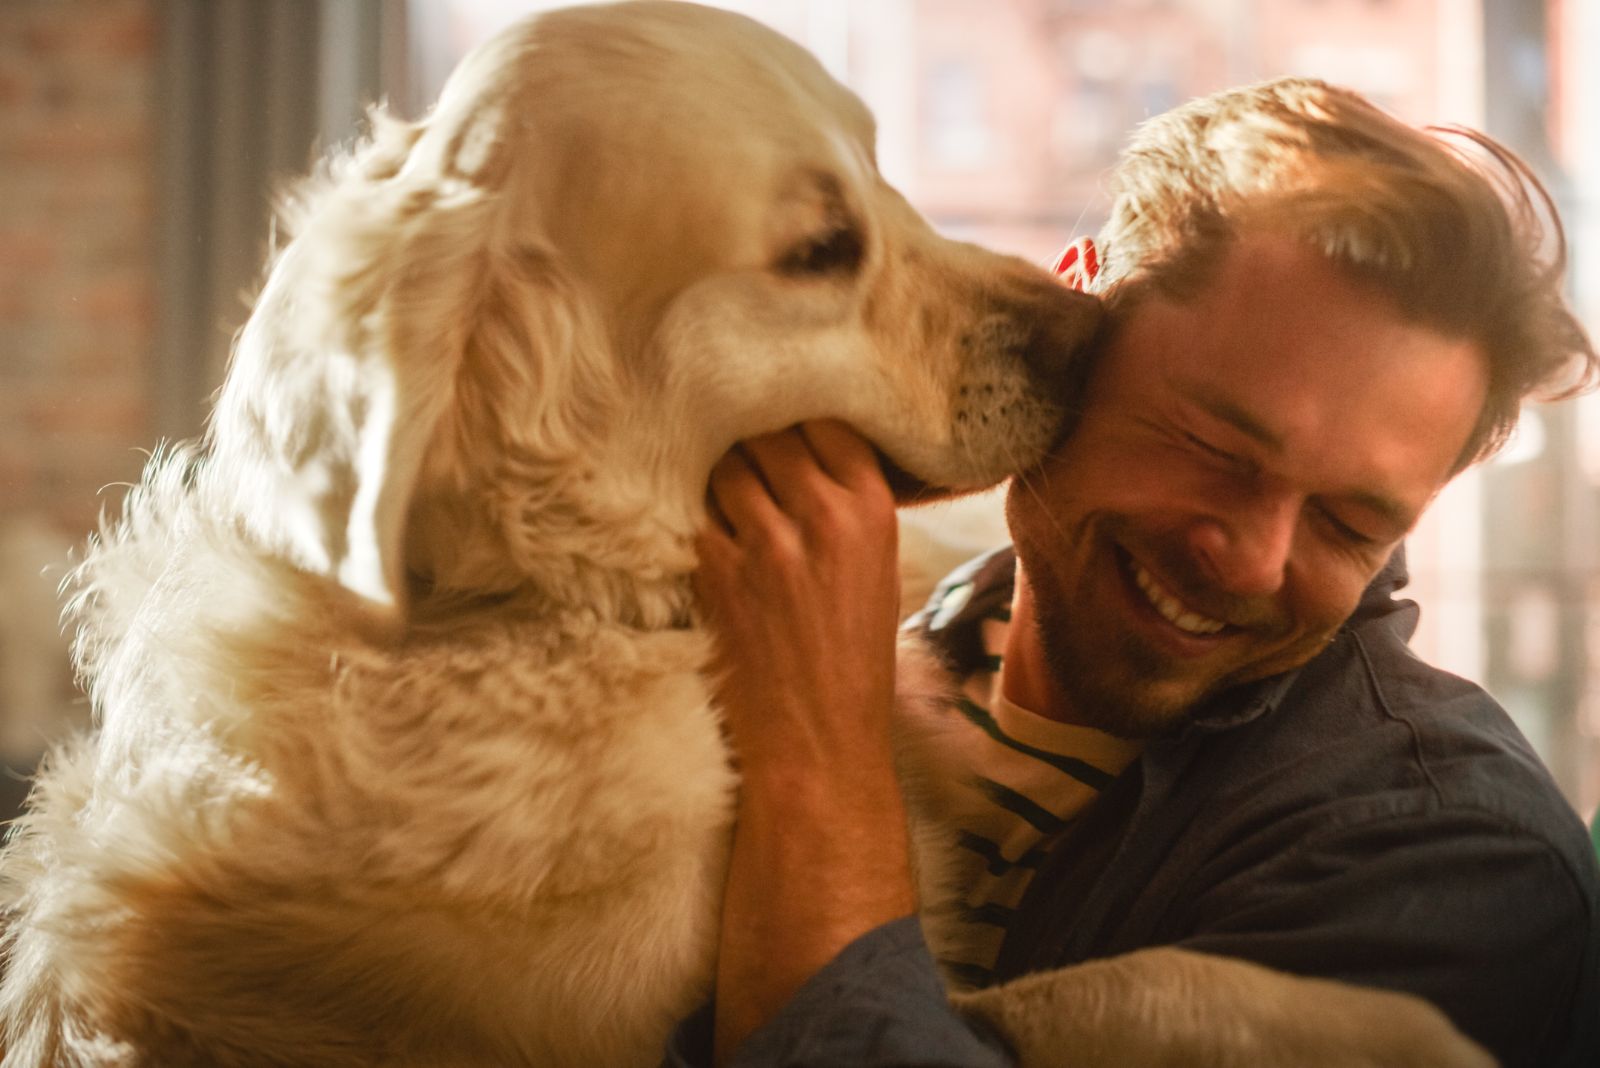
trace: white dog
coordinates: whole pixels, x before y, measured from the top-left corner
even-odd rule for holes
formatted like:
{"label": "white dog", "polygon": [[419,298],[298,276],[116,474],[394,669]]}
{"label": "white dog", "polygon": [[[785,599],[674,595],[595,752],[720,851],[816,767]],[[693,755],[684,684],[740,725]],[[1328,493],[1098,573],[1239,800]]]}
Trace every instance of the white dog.
{"label": "white dog", "polygon": [[677,3],[641,3],[558,12],[513,29],[468,57],[425,122],[376,121],[374,138],[305,189],[290,213],[293,231],[243,332],[205,444],[160,454],[77,574],[78,657],[102,720],[97,737],[55,757],[6,853],[8,967],[0,997],[8,1065],[122,1066],[245,1065],[634,1065],[654,1062],[668,1028],[707,994],[734,784],[705,676],[710,639],[695,623],[688,588],[710,466],[736,440],[820,416],[843,418],[873,440],[901,494],[982,488],[1039,459],[1061,429],[1066,364],[1095,328],[1096,309],[1030,266],[939,238],[875,172],[871,117],[802,50],[745,19]]}

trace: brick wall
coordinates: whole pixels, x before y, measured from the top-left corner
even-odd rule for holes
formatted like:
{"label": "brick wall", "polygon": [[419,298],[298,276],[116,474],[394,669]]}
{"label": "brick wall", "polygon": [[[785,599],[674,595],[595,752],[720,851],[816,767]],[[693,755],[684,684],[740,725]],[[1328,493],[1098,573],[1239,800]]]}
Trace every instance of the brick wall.
{"label": "brick wall", "polygon": [[[121,493],[99,494],[100,487],[135,479],[144,461],[137,449],[151,445],[149,388],[155,324],[154,110],[155,0],[0,0],[0,762],[26,767],[41,743],[85,716],[71,683],[54,590],[71,547],[81,542],[103,506],[115,506]],[[21,793],[18,780],[0,774],[0,817],[9,816]]]}
{"label": "brick wall", "polygon": [[39,517],[69,541],[82,537],[101,507],[100,486],[134,478],[143,462],[136,449],[150,444],[148,387],[155,321],[153,74],[156,32],[153,0],[7,0],[0,4],[0,518]]}

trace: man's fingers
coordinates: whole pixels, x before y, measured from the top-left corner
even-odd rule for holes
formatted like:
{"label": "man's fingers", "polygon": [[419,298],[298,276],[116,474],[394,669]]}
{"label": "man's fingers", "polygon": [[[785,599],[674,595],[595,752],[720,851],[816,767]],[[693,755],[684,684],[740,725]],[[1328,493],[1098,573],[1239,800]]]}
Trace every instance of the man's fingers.
{"label": "man's fingers", "polygon": [[846,423],[836,420],[817,420],[776,432],[749,439],[740,445],[751,465],[766,484],[772,496],[791,514],[795,514],[818,493],[827,490],[815,481],[819,473],[836,484],[856,490],[883,483],[881,467],[875,447]]}
{"label": "man's fingers", "polygon": [[809,507],[814,504],[818,494],[827,490],[826,473],[820,466],[799,427],[746,440],[742,445],[750,462],[767,486],[770,493],[784,512],[793,517],[803,516]]}
{"label": "man's fingers", "polygon": [[838,420],[818,420],[802,424],[800,431],[817,464],[836,483],[856,491],[881,486],[887,491],[877,453],[872,444],[848,425]]}
{"label": "man's fingers", "polygon": [[751,534],[786,520],[767,484],[742,446],[737,446],[723,457],[712,470],[708,488],[712,514],[720,525],[736,537]]}
{"label": "man's fingers", "polygon": [[714,467],[707,487],[712,525],[747,549],[760,545],[790,551],[832,531],[854,529],[867,518],[892,519],[893,501],[873,447],[846,424],[836,421],[820,421],[747,440],[734,448]]}

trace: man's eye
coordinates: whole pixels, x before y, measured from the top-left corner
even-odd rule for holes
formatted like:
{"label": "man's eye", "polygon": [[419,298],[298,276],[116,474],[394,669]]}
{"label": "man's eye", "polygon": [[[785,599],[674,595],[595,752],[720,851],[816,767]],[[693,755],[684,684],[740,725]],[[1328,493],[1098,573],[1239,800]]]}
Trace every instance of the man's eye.
{"label": "man's eye", "polygon": [[1346,522],[1328,508],[1320,507],[1318,510],[1324,521],[1337,537],[1349,544],[1359,547],[1370,547],[1378,544],[1380,539],[1364,532]]}

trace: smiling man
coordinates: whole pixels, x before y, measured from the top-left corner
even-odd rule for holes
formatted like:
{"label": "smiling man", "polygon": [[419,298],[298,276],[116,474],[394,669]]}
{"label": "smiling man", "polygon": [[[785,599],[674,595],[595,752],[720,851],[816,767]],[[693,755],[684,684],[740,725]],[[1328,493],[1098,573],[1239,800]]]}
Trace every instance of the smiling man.
{"label": "smiling man", "polygon": [[[703,1060],[713,1033],[722,1060],[741,1065],[1002,1064],[1008,1053],[945,1006],[940,976],[976,987],[1166,947],[1422,998],[1507,1066],[1600,1063],[1600,872],[1583,826],[1502,709],[1476,686],[1423,664],[1406,649],[1417,608],[1393,596],[1405,579],[1401,541],[1448,479],[1504,442],[1525,397],[1591,384],[1600,360],[1560,296],[1564,249],[1538,225],[1543,192],[1517,161],[1478,134],[1410,130],[1349,93],[1308,81],[1281,81],[1196,102],[1143,127],[1113,178],[1115,201],[1096,261],[1080,257],[1078,279],[1106,300],[1108,329],[1081,381],[1080,416],[1043,465],[1013,481],[1006,510],[1015,545],[958,570],[910,624],[954,674],[956,696],[894,710],[894,504],[869,447],[843,427],[821,424],[743,444],[712,475],[719,523],[702,537],[700,591],[727,660],[723,701],[743,780],[724,914],[715,1016],[680,1030],[668,1062]],[[917,900],[896,761],[913,753],[947,830],[962,906],[929,946],[910,914]],[[1139,985],[1115,995],[1089,978],[1052,1003],[1066,1034],[1086,1020],[1112,1020]],[[1176,1016],[1221,1024],[1247,1016],[1238,989],[1200,982]]]}
{"label": "smiling man", "polygon": [[1229,247],[1202,299],[1148,299],[1110,336],[1101,368],[1090,384],[1078,428],[1045,465],[1009,495],[1007,516],[1022,570],[1006,652],[1006,697],[1039,714],[1132,738],[1170,730],[1206,695],[1299,666],[1325,647],[1355,608],[1362,591],[1455,468],[1485,402],[1486,361],[1478,345],[1409,321],[1394,303],[1351,281],[1317,252],[1281,234],[1250,234]]}

